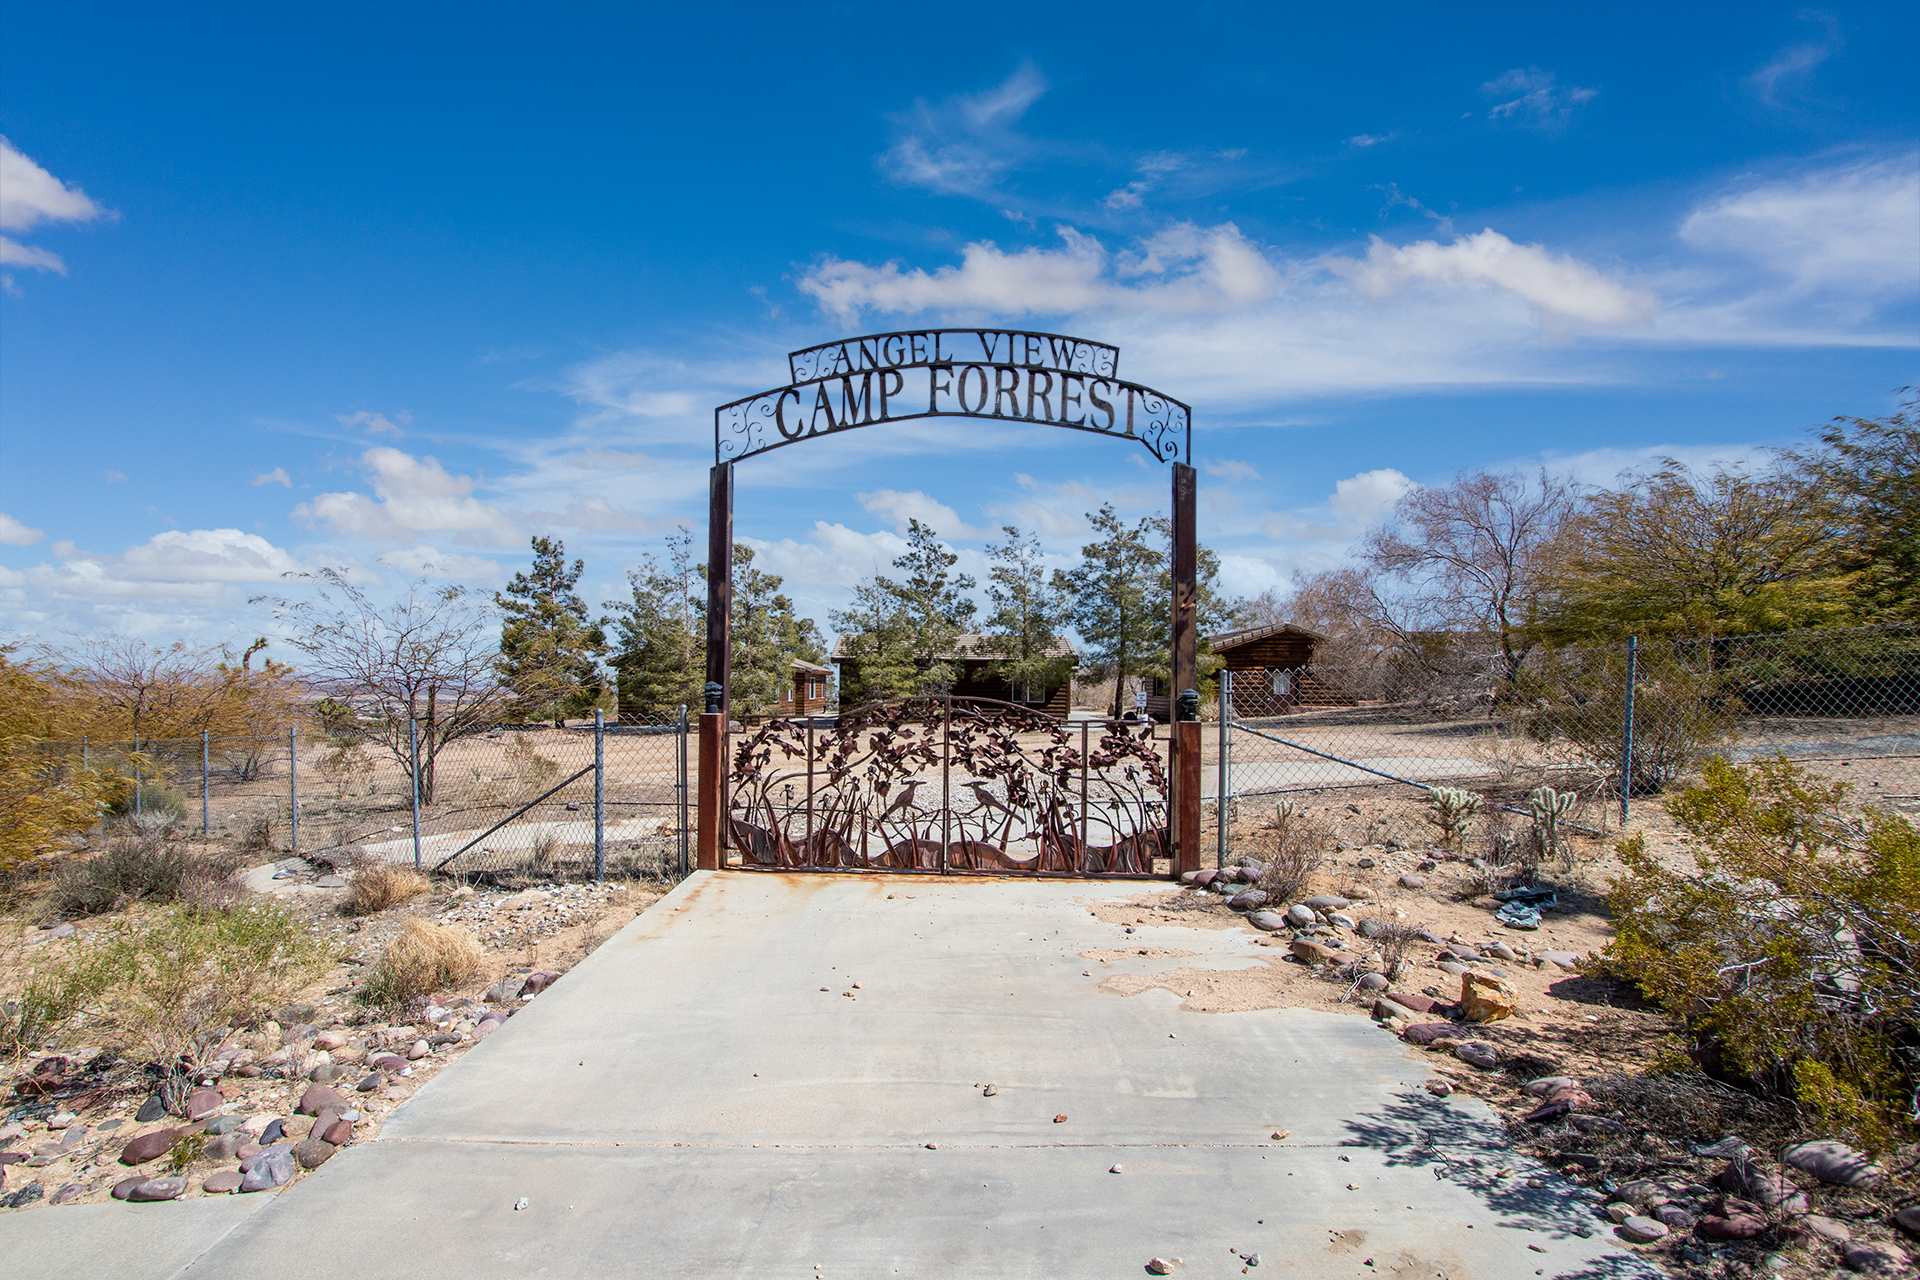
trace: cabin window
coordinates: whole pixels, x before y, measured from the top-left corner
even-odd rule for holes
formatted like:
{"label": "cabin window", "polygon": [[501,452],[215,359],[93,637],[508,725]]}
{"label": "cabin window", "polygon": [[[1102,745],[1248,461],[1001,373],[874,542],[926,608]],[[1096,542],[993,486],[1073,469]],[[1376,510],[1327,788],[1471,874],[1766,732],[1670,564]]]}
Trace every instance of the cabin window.
{"label": "cabin window", "polygon": [[1283,698],[1289,696],[1292,690],[1292,672],[1283,670],[1274,670],[1272,674],[1272,688],[1274,696]]}

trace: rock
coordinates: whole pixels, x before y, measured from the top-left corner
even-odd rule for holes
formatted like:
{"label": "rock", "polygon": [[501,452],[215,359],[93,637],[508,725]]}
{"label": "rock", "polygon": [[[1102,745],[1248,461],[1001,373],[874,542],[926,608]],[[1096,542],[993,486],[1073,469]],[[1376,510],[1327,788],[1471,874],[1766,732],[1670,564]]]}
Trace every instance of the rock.
{"label": "rock", "polygon": [[149,1179],[146,1175],[136,1175],[117,1181],[114,1185],[109,1195],[114,1199],[123,1201],[129,1198],[133,1189]]}
{"label": "rock", "polygon": [[1845,1224],[1830,1218],[1819,1215],[1809,1215],[1800,1220],[1800,1225],[1807,1230],[1833,1242],[1843,1244],[1851,1242],[1851,1231]]}
{"label": "rock", "polygon": [[1377,938],[1387,931],[1387,925],[1385,921],[1369,917],[1358,921],[1355,927],[1357,932],[1364,938],[1371,939]]}
{"label": "rock", "polygon": [[1356,865],[1361,869],[1372,869],[1376,864],[1374,859],[1370,857],[1364,856],[1357,860]]}
{"label": "rock", "polygon": [[1459,1003],[1463,1015],[1470,1021],[1481,1023],[1493,1022],[1513,1015],[1517,1010],[1518,993],[1511,983],[1490,974],[1469,972],[1463,976]]}
{"label": "rock", "polygon": [[313,1169],[326,1162],[339,1148],[333,1144],[322,1139],[310,1138],[297,1143],[292,1149],[294,1158],[302,1168]]}
{"label": "rock", "polygon": [[1359,989],[1371,992],[1385,991],[1390,984],[1384,974],[1370,972],[1361,975],[1357,982]]}
{"label": "rock", "polygon": [[1718,1185],[1729,1194],[1757,1203],[1765,1208],[1796,1215],[1808,1212],[1808,1198],[1782,1176],[1767,1173],[1748,1160],[1738,1159],[1730,1162],[1718,1177]]}
{"label": "rock", "polygon": [[262,1152],[250,1162],[244,1173],[240,1188],[241,1193],[267,1190],[284,1185],[294,1177],[296,1161],[292,1146],[277,1145]]}
{"label": "rock", "polygon": [[431,1047],[426,1040],[416,1040],[408,1049],[406,1055],[407,1061],[417,1061],[431,1055]]}
{"label": "rock", "polygon": [[1337,964],[1346,959],[1334,948],[1305,937],[1296,937],[1290,944],[1291,953],[1307,964]]}
{"label": "rock", "polygon": [[485,994],[486,1000],[491,1003],[505,1003],[517,999],[526,983],[526,979],[521,976],[509,976],[488,990]]}
{"label": "rock", "polygon": [[1899,1210],[1892,1219],[1899,1228],[1911,1236],[1920,1237],[1920,1205],[1914,1205]]}
{"label": "rock", "polygon": [[1570,1123],[1579,1131],[1589,1133],[1620,1134],[1626,1131],[1625,1125],[1608,1117],[1576,1114],[1569,1116]]}
{"label": "rock", "polygon": [[315,1136],[336,1147],[349,1145],[353,1131],[353,1121],[342,1118],[335,1120]]}
{"label": "rock", "polygon": [[165,1118],[168,1113],[164,1103],[157,1094],[150,1097],[141,1106],[135,1117],[135,1122],[141,1124],[153,1123]]}
{"label": "rock", "polygon": [[473,1040],[478,1041],[483,1039],[498,1029],[502,1025],[500,1020],[496,1018],[486,1018],[476,1025],[473,1032]]}
{"label": "rock", "polygon": [[143,1134],[132,1139],[123,1147],[119,1159],[122,1164],[132,1166],[144,1164],[167,1153],[181,1130],[175,1129],[164,1129]]}
{"label": "rock", "polygon": [[368,1093],[385,1086],[385,1076],[379,1072],[373,1072],[360,1081],[356,1088],[357,1092]]}
{"label": "rock", "polygon": [[1652,1179],[1635,1179],[1622,1184],[1613,1195],[1616,1200],[1638,1208],[1644,1208],[1656,1202],[1663,1202],[1670,1197],[1667,1185]]}
{"label": "rock", "polygon": [[1690,1144],[1690,1150],[1695,1156],[1733,1160],[1745,1160],[1752,1154],[1751,1148],[1742,1140],[1735,1136],[1727,1136],[1711,1144]]}
{"label": "rock", "polygon": [[215,1089],[203,1089],[195,1092],[189,1097],[186,1107],[186,1118],[191,1122],[207,1119],[217,1114],[225,1100]]}
{"label": "rock", "polygon": [[1297,928],[1305,928],[1315,923],[1315,914],[1312,908],[1300,904],[1296,904],[1287,908],[1285,915],[1290,925]]}
{"label": "rock", "polygon": [[408,1060],[394,1053],[381,1053],[368,1058],[366,1065],[371,1068],[383,1071],[400,1071],[406,1069],[408,1065]]}
{"label": "rock", "polygon": [[1350,899],[1336,894],[1323,894],[1308,898],[1303,904],[1317,912],[1326,912],[1343,910],[1351,905]]}
{"label": "rock", "polygon": [[345,1110],[351,1105],[345,1096],[327,1085],[315,1083],[311,1085],[304,1091],[296,1108],[297,1114],[311,1116],[324,1109]]}
{"label": "rock", "polygon": [[1425,1087],[1428,1092],[1438,1097],[1448,1097],[1454,1092],[1454,1087],[1451,1082],[1441,1078],[1433,1078],[1425,1081]]}
{"label": "rock", "polygon": [[49,1130],[64,1130],[74,1125],[79,1118],[77,1113],[70,1111],[61,1111],[50,1115],[46,1121]]}
{"label": "rock", "polygon": [[1453,1024],[1441,1022],[1410,1025],[1401,1034],[1404,1040],[1417,1045],[1428,1045],[1444,1040],[1457,1040],[1466,1038],[1467,1032]]}
{"label": "rock", "polygon": [[1159,1276],[1164,1276],[1172,1274],[1174,1267],[1174,1261],[1157,1257],[1149,1260],[1145,1267],[1148,1274]]}
{"label": "rock", "polygon": [[45,1189],[42,1183],[32,1182],[25,1185],[11,1195],[0,1197],[0,1208],[20,1208],[37,1201],[45,1195]]}
{"label": "rock", "polygon": [[217,1136],[208,1142],[203,1152],[203,1157],[208,1160],[222,1162],[238,1158],[241,1147],[252,1144],[250,1137],[243,1133],[234,1132]]}
{"label": "rock", "polygon": [[1344,894],[1356,905],[1372,901],[1377,895],[1370,885],[1356,883],[1348,886]]}
{"label": "rock", "polygon": [[1356,923],[1352,917],[1339,912],[1328,913],[1328,923],[1339,928],[1350,930],[1356,928]]}
{"label": "rock", "polygon": [[1451,976],[1461,977],[1471,972],[1468,966],[1456,960],[1445,960],[1438,962],[1437,968]]}
{"label": "rock", "polygon": [[1680,1232],[1691,1232],[1696,1226],[1698,1221],[1695,1215],[1674,1204],[1665,1204],[1654,1211],[1651,1216],[1671,1229]]}
{"label": "rock", "polygon": [[1415,937],[1419,940],[1435,945],[1444,945],[1443,940],[1429,930],[1423,928],[1415,931]]}
{"label": "rock", "polygon": [[1535,1124],[1545,1124],[1563,1118],[1574,1110],[1572,1104],[1566,1101],[1549,1101],[1523,1116],[1525,1122]]}
{"label": "rock", "polygon": [[1499,1061],[1499,1054],[1492,1045],[1485,1042],[1467,1040],[1455,1045],[1453,1052],[1458,1059],[1481,1070],[1490,1070],[1497,1066]]}
{"label": "rock", "polygon": [[348,1042],[347,1036],[337,1031],[325,1031],[315,1036],[312,1047],[317,1050],[331,1051],[343,1048]]}
{"label": "rock", "polygon": [[1238,892],[1228,899],[1229,908],[1238,911],[1249,911],[1266,906],[1270,896],[1261,890],[1250,888]]}
{"label": "rock", "polygon": [[1620,1224],[1617,1230],[1620,1236],[1633,1243],[1649,1243],[1663,1238],[1669,1234],[1671,1229],[1665,1224],[1653,1218],[1641,1215],[1635,1215],[1628,1218]]}
{"label": "rock", "polygon": [[261,1131],[257,1139],[260,1145],[271,1145],[284,1135],[287,1121],[282,1119],[272,1119]]}
{"label": "rock", "polygon": [[1838,1141],[1826,1140],[1806,1142],[1787,1147],[1781,1154],[1782,1163],[1807,1173],[1827,1184],[1863,1189],[1875,1187],[1885,1180],[1885,1171],[1861,1152]]}
{"label": "rock", "polygon": [[83,1184],[76,1182],[70,1182],[60,1187],[47,1201],[52,1205],[63,1205],[78,1199],[86,1192],[86,1188]]}
{"label": "rock", "polygon": [[541,889],[530,889],[512,895],[503,900],[499,905],[502,910],[521,910],[543,905],[551,900],[551,895]]}
{"label": "rock", "polygon": [[163,1177],[144,1180],[132,1189],[126,1199],[135,1202],[151,1202],[176,1199],[185,1192],[188,1183],[184,1177]]}
{"label": "rock", "polygon": [[1275,932],[1285,929],[1288,923],[1284,916],[1273,911],[1257,910],[1248,913],[1247,920],[1253,927],[1266,932]]}
{"label": "rock", "polygon": [[1543,964],[1551,964],[1563,970],[1576,972],[1579,967],[1579,957],[1576,953],[1564,951],[1547,951],[1539,954],[1537,963]]}
{"label": "rock", "polygon": [[1574,1087],[1579,1083],[1574,1078],[1565,1076],[1549,1076],[1533,1080],[1523,1086],[1523,1091],[1534,1096],[1547,1097],[1563,1088]]}
{"label": "rock", "polygon": [[1844,1260],[1848,1268],[1863,1275],[1892,1278],[1906,1275],[1910,1264],[1909,1256],[1895,1245],[1882,1243],[1865,1243],[1850,1247],[1845,1251]]}
{"label": "rock", "polygon": [[1397,1018],[1410,1023],[1417,1015],[1411,1010],[1399,1005],[1389,998],[1383,997],[1375,1001],[1372,1010],[1372,1017],[1382,1020]]}
{"label": "rock", "polygon": [[1471,945],[1457,942],[1448,942],[1445,950],[1455,958],[1469,962],[1476,961],[1482,958],[1481,953]]}
{"label": "rock", "polygon": [[243,1176],[236,1170],[225,1170],[208,1176],[203,1183],[203,1191],[212,1194],[225,1194],[237,1191],[242,1182]]}
{"label": "rock", "polygon": [[549,972],[536,972],[529,977],[526,985],[521,992],[523,998],[540,994],[558,980],[561,975]]}
{"label": "rock", "polygon": [[1695,1228],[1698,1234],[1710,1239],[1732,1241],[1751,1239],[1764,1233],[1769,1225],[1764,1212],[1759,1206],[1736,1200],[1727,1200],[1720,1213],[1708,1215],[1700,1219]]}
{"label": "rock", "polygon": [[207,1125],[204,1130],[208,1135],[216,1137],[229,1133],[242,1128],[244,1122],[240,1117],[232,1115],[215,1117]]}
{"label": "rock", "polygon": [[1509,962],[1514,962],[1518,960],[1518,954],[1504,943],[1496,942],[1486,948],[1486,954],[1494,958]]}
{"label": "rock", "polygon": [[1415,993],[1389,992],[1390,998],[1404,1007],[1423,1014],[1433,1012],[1440,1003],[1423,994]]}
{"label": "rock", "polygon": [[1437,869],[1438,862],[1433,859],[1429,858],[1423,860],[1418,864],[1417,871],[1422,873],[1431,872]]}
{"label": "rock", "polygon": [[1399,877],[1398,883],[1403,888],[1411,890],[1425,889],[1428,882],[1425,875],[1417,873],[1408,873]]}

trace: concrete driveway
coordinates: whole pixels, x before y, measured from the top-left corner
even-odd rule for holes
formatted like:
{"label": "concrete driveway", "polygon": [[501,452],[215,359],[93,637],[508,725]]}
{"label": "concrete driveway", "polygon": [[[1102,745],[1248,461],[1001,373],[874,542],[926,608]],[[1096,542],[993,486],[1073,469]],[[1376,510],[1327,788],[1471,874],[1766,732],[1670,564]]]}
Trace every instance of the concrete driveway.
{"label": "concrete driveway", "polygon": [[[1364,1019],[1297,1010],[1186,1014],[1165,990],[1125,998],[1097,989],[1110,972],[1256,964],[1242,934],[1155,927],[1128,934],[1091,916],[1086,901],[1140,892],[1139,884],[697,873],[398,1109],[377,1141],[348,1149],[286,1192],[180,1205],[94,1206],[101,1213],[41,1210],[0,1221],[0,1252],[59,1273],[205,1277],[314,1276],[1132,1277],[1154,1256],[1181,1258],[1180,1276],[1618,1277],[1654,1275],[1592,1215],[1589,1195],[1499,1147],[1499,1130],[1483,1106],[1428,1096],[1424,1065]],[[141,1250],[153,1227],[185,1209],[201,1210],[203,1245],[172,1239],[161,1257]],[[1195,957],[1089,962],[1079,952],[1134,946],[1186,949]]]}

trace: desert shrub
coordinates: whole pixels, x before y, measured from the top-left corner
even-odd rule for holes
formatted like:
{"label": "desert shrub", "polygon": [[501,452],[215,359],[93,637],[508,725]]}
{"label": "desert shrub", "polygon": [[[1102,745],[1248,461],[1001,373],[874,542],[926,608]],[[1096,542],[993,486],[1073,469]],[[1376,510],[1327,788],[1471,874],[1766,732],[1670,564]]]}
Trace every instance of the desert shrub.
{"label": "desert shrub", "polygon": [[1374,940],[1379,949],[1379,955],[1383,970],[1391,979],[1400,976],[1401,967],[1406,964],[1416,942],[1420,941],[1418,927],[1401,921],[1385,922],[1384,927]]}
{"label": "desert shrub", "polygon": [[481,972],[482,956],[479,946],[467,933],[415,919],[408,919],[402,933],[390,943],[364,983],[360,996],[365,1005],[397,1012],[422,1003],[432,994],[463,984]]}
{"label": "desert shrub", "polygon": [[503,755],[515,781],[515,795],[520,798],[530,797],[550,787],[560,771],[557,762],[540,754],[534,746],[529,734],[517,734],[512,736]]}
{"label": "desert shrub", "polygon": [[167,903],[181,901],[205,907],[225,907],[238,899],[242,891],[233,878],[234,865],[221,855],[199,852],[151,832],[115,838],[102,852],[63,863],[54,871],[51,901],[55,909],[65,915],[94,915],[122,909],[136,902]]}
{"label": "desert shrub", "polygon": [[60,690],[53,674],[33,664],[15,661],[16,647],[0,644],[0,871],[61,846],[65,838],[91,827],[115,791],[115,780],[98,770],[78,768],[75,761],[44,751],[43,740],[60,735]]}
{"label": "desert shrub", "polygon": [[1333,842],[1333,832],[1327,824],[1308,818],[1290,801],[1283,801],[1277,807],[1274,821],[1275,845],[1258,885],[1276,903],[1296,903],[1308,887],[1311,877],[1324,860],[1326,851]]}
{"label": "desert shrub", "polygon": [[174,1173],[184,1172],[204,1157],[208,1139],[204,1133],[188,1133],[176,1138],[167,1154],[167,1168]]}
{"label": "desert shrub", "polygon": [[1769,1096],[1793,1098],[1833,1128],[1878,1151],[1914,1133],[1912,1104],[1920,1067],[1920,833],[1904,818],[1874,808],[1852,815],[1842,807],[1847,790],[1778,758],[1738,766],[1713,758],[1704,767],[1702,782],[1667,802],[1670,815],[1691,840],[1692,870],[1671,870],[1653,857],[1638,834],[1616,846],[1628,870],[1610,895],[1618,928],[1609,963],[1672,1013],[1690,1054],[1702,1069]]}
{"label": "desert shrub", "polygon": [[531,849],[531,862],[535,871],[543,874],[551,870],[561,847],[560,839],[553,832],[541,832],[536,836]]}
{"label": "desert shrub", "polygon": [[75,1014],[80,995],[61,966],[40,966],[21,989],[0,997],[0,1056],[15,1060],[26,1052],[45,1047],[57,1041],[62,1029]]}
{"label": "desert shrub", "polygon": [[259,854],[272,850],[272,826],[271,819],[264,815],[255,814],[248,817],[242,825],[238,842],[240,850],[248,854]]}
{"label": "desert shrub", "polygon": [[228,1031],[268,1005],[289,998],[318,976],[331,956],[284,907],[256,902],[221,911],[180,904],[155,914],[123,921],[104,941],[62,967],[60,977],[75,1008],[131,1052],[154,1062],[201,1061]]}
{"label": "desert shrub", "polygon": [[1481,809],[1483,802],[1481,795],[1458,788],[1440,786],[1429,788],[1429,798],[1434,806],[1422,816],[1439,830],[1440,843],[1445,847],[1457,851],[1462,850],[1471,828],[1472,819]]}
{"label": "desert shrub", "polygon": [[432,886],[426,876],[410,868],[384,865],[358,869],[350,879],[348,909],[352,914],[361,915],[373,914],[429,891]]}

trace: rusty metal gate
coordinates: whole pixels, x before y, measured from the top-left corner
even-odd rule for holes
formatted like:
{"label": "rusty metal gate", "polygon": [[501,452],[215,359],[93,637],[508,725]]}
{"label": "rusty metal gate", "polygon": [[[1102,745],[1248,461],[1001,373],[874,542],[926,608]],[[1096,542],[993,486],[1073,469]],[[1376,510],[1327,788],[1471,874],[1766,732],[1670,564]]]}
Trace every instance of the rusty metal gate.
{"label": "rusty metal gate", "polygon": [[1020,705],[983,698],[941,696],[870,704],[829,718],[774,720],[747,735],[734,752],[728,778],[727,864],[764,871],[801,869],[1151,878],[1171,875],[1165,748],[1151,723],[1082,720],[1063,722]]}

